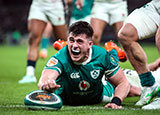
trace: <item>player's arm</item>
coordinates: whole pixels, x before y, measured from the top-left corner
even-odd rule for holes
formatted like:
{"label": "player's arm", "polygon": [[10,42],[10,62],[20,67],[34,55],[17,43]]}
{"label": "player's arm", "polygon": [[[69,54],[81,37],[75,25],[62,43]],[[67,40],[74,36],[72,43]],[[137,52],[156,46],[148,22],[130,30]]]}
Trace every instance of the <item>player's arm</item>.
{"label": "player's arm", "polygon": [[148,64],[149,69],[152,71],[153,71],[157,70],[160,66],[160,58],[157,59],[157,60],[150,64]]}
{"label": "player's arm", "polygon": [[121,106],[121,102],[126,98],[129,92],[130,86],[130,85],[121,68],[113,75],[113,76],[108,79],[115,85],[115,91],[114,96],[111,102],[111,103],[106,104],[105,107],[105,108],[109,108],[118,109],[122,108]]}
{"label": "player's arm", "polygon": [[61,86],[56,84],[56,79],[58,78],[59,74],[56,70],[46,69],[45,68],[42,72],[41,77],[38,84],[38,88],[42,90],[42,89],[48,91],[54,91],[56,90]]}
{"label": "player's arm", "polygon": [[85,1],[81,0],[77,0],[76,3],[77,8],[80,10],[82,9],[80,8],[82,8],[84,4],[82,3]]}

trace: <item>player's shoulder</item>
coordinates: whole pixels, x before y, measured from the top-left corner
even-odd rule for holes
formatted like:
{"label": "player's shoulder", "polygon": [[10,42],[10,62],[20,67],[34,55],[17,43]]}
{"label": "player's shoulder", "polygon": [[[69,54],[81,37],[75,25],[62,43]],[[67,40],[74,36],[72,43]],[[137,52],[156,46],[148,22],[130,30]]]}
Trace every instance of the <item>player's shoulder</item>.
{"label": "player's shoulder", "polygon": [[106,51],[104,48],[99,46],[93,45],[92,50],[92,59],[94,59],[99,60],[99,61],[104,63],[108,60],[109,62],[111,60],[111,56],[112,56],[110,52]]}
{"label": "player's shoulder", "polygon": [[99,46],[95,45],[93,45],[92,48],[93,54],[102,55],[106,55],[108,52],[103,48]]}
{"label": "player's shoulder", "polygon": [[63,62],[68,62],[69,60],[69,53],[66,45],[65,47],[58,51],[53,57],[54,57],[60,61]]}

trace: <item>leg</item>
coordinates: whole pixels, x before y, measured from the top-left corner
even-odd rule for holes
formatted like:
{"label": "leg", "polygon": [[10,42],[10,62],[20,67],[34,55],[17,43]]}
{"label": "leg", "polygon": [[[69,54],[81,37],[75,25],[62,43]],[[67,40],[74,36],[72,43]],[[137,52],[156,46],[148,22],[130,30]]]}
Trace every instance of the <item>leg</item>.
{"label": "leg", "polygon": [[136,28],[130,24],[129,23],[125,25],[122,29],[119,34],[119,40],[125,50],[129,60],[137,72],[139,74],[147,72],[149,70],[147,66],[147,57],[144,51],[137,41],[139,40],[138,38],[138,34]]}
{"label": "leg", "polygon": [[[141,105],[149,103],[153,96],[158,92],[159,88],[158,89],[158,84],[155,83],[155,79],[152,74],[149,70],[149,69],[147,65],[147,57],[144,51],[140,45],[139,45],[137,41],[139,40],[138,34],[136,28],[131,24],[127,23],[120,31],[119,34],[119,38],[120,42],[125,50],[129,60],[132,65],[139,75],[140,81],[143,88],[142,89],[141,99],[135,104],[137,105]],[[149,95],[151,96],[148,96]]]}
{"label": "leg", "polygon": [[48,45],[49,40],[53,32],[52,26],[50,22],[48,22],[46,27],[43,33],[43,36],[41,42],[41,47],[40,56],[43,60],[44,59],[47,57],[48,53],[47,47]]}
{"label": "leg", "polygon": [[38,54],[39,50],[39,46],[43,32],[45,28],[46,24],[45,22],[39,20],[35,20],[33,19],[28,22],[29,38],[29,46],[27,58],[29,60],[35,61],[35,62],[37,61],[39,56]]}
{"label": "leg", "polygon": [[48,22],[46,27],[43,33],[43,37],[48,38],[50,38],[53,32],[52,24],[49,22]]}
{"label": "leg", "polygon": [[158,49],[159,55],[160,53],[160,27],[159,25],[155,38],[156,36],[156,40],[154,41],[156,41],[156,45]]}
{"label": "leg", "polygon": [[114,23],[113,25],[115,32],[115,33],[118,37],[118,33],[121,28],[123,25],[123,21],[119,21],[121,22]]}
{"label": "leg", "polygon": [[19,83],[28,83],[35,82],[37,81],[35,75],[34,77],[34,73],[36,62],[38,59],[39,55],[38,50],[39,52],[39,46],[42,35],[43,32],[46,25],[46,23],[42,21],[34,19],[30,20],[29,20],[28,24],[29,38],[29,46],[27,56],[27,67],[26,76],[23,77],[22,80],[19,81]]}
{"label": "leg", "polygon": [[55,36],[57,40],[60,39],[64,40],[65,42],[67,39],[67,28],[66,24],[62,25],[56,26],[53,27]]}
{"label": "leg", "polygon": [[53,44],[53,48],[59,51],[61,49],[68,44],[67,43],[66,41],[67,39],[67,26],[66,25],[62,25],[60,26],[54,26],[55,38],[56,36],[57,42],[56,40]]}
{"label": "leg", "polygon": [[91,18],[91,25],[94,31],[93,40],[94,43],[98,45],[99,45],[102,34],[105,27],[107,23],[104,21],[99,19],[93,18]]}

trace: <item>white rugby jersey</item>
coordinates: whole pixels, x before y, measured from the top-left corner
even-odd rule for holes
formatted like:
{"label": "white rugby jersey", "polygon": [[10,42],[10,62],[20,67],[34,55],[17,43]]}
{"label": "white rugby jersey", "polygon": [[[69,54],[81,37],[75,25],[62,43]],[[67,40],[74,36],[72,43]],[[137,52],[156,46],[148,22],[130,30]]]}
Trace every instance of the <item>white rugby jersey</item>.
{"label": "white rugby jersey", "polygon": [[156,9],[156,10],[159,14],[160,16],[160,0],[152,0],[153,2],[152,1],[153,4]]}
{"label": "white rugby jersey", "polygon": [[125,1],[127,0],[95,0],[95,2],[120,2]]}

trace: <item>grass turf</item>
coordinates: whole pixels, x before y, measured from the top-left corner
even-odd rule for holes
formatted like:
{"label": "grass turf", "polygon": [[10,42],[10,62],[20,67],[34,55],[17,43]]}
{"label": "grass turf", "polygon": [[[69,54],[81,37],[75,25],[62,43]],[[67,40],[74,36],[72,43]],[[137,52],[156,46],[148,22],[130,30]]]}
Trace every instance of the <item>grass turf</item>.
{"label": "grass turf", "polygon": [[[45,111],[41,110],[39,111],[27,110],[24,105],[24,99],[25,95],[34,90],[38,89],[36,83],[24,84],[18,84],[18,80],[20,80],[25,74],[27,46],[11,46],[3,45],[5,46],[0,46],[0,114],[6,115],[10,114],[14,115],[25,114],[41,114],[45,115],[54,114],[63,114],[67,115],[82,114],[88,114],[86,115],[92,114],[97,115],[95,114],[100,114],[115,115],[120,114],[118,115],[124,114],[128,115],[139,114],[144,115],[153,114],[155,115],[160,113],[160,110],[153,110],[145,111],[140,109],[142,108],[134,106],[137,100],[138,102],[139,97],[127,97],[122,104],[124,108],[121,110],[104,109],[103,107],[105,104],[103,103],[95,105],[83,106],[75,106],[77,107],[69,106],[64,106],[58,111]],[[158,51],[157,50],[155,46],[151,44],[142,44],[143,47],[147,54],[148,58],[148,63],[152,62],[159,57]],[[55,51],[53,48],[49,47],[49,54],[48,58],[43,60],[39,59],[36,65],[36,69],[35,73],[38,80],[40,78],[41,72],[49,57],[55,53]],[[124,68],[132,68],[132,67],[128,61],[124,63],[121,63],[121,67]]]}

